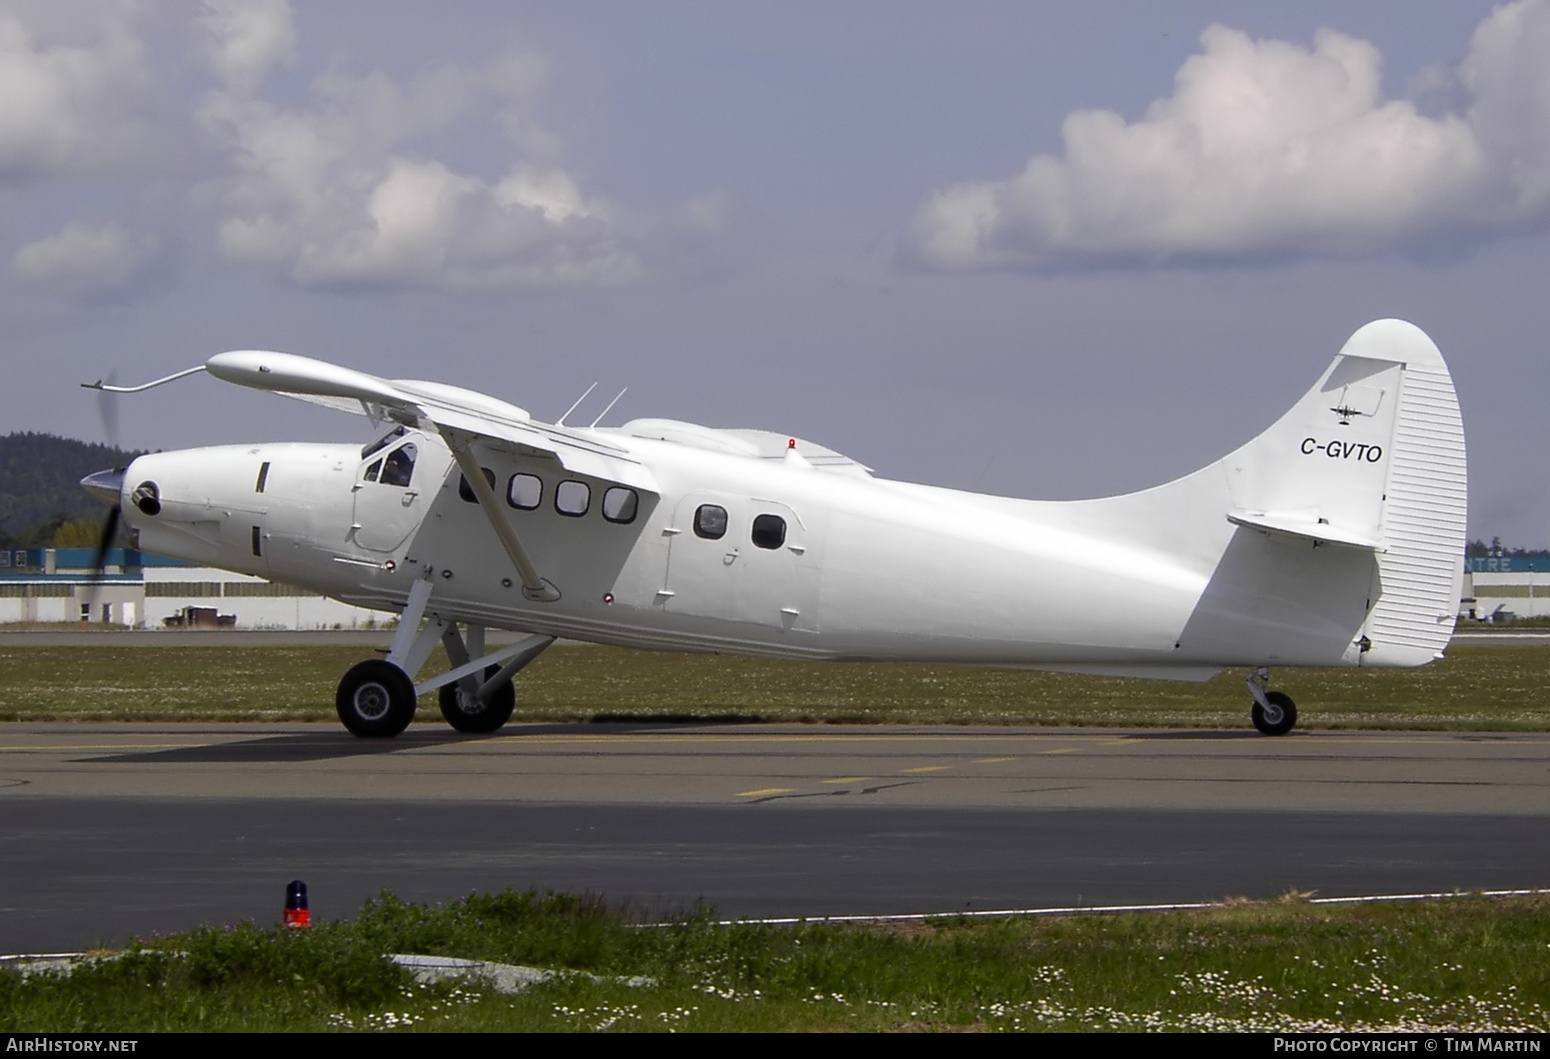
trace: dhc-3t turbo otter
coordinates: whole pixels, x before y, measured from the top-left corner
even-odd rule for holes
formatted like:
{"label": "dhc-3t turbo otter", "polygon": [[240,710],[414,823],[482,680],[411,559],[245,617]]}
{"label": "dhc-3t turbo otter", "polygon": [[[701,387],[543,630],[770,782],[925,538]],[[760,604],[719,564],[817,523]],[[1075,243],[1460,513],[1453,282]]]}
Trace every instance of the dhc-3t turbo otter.
{"label": "dhc-3t turbo otter", "polygon": [[[142,550],[299,585],[345,602],[402,615],[386,656],[357,663],[337,686],[340,721],[357,736],[394,737],[410,723],[418,696],[438,690],[444,717],[460,732],[494,732],[514,710],[513,676],[559,637],[633,647],[840,661],[907,660],[1203,681],[1224,667],[1247,667],[1251,722],[1265,734],[1287,733],[1297,720],[1293,699],[1268,687],[1270,666],[1412,667],[1440,658],[1453,630],[1460,592],[1466,511],[1465,439],[1452,381],[1436,345],[1410,323],[1384,319],[1358,329],[1304,397],[1264,433],[1206,468],[1153,489],[1107,498],[1049,503],[883,480],[839,452],[782,434],[640,418],[613,429],[543,423],[506,401],[445,384],[382,377],[284,352],[236,351],[143,387],[95,387],[128,393],[197,373],[366,415],[381,433],[365,447],[285,443],[153,453],[82,483],[121,511]],[[448,672],[415,682],[439,642],[451,658]],[[496,651],[484,646],[490,627],[524,634]]]}

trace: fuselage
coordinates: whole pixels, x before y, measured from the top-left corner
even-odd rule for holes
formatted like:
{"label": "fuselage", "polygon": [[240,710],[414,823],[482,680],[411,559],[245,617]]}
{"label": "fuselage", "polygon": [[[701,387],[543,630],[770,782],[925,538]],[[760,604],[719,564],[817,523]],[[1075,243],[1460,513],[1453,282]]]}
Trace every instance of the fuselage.
{"label": "fuselage", "polygon": [[[560,592],[551,603],[526,599],[517,574],[439,435],[403,428],[377,446],[273,444],[198,449],[141,456],[124,475],[124,515],[147,551],[299,585],[353,604],[399,611],[417,577],[433,582],[432,610],[450,620],[618,645],[828,659],[913,660],[1083,669],[1200,679],[1224,664],[1355,664],[1351,646],[1362,616],[1264,648],[1207,637],[1192,645],[1190,626],[1234,529],[1222,516],[1171,521],[1146,492],[1102,501],[1040,502],[992,497],[817,468],[794,449],[783,458],[760,458],[609,431],[596,432],[652,471],[656,493],[572,473],[550,458],[492,451],[476,453],[510,522],[543,578]],[[154,515],[135,499],[147,482],[155,487]],[[1220,510],[1212,481],[1201,481],[1203,506]]]}
{"label": "fuselage", "polygon": [[[918,660],[1201,680],[1225,666],[1248,665],[1252,723],[1264,734],[1284,734],[1297,723],[1294,700],[1268,685],[1272,665],[1411,667],[1441,658],[1457,616],[1467,509],[1465,442],[1457,397],[1441,353],[1422,331],[1400,320],[1377,320],[1358,330],[1297,402],[1256,437],[1196,472],[1141,492],[1083,501],[1024,501],[890,481],[825,447],[767,432],[642,418],[605,430],[539,423],[524,409],[483,393],[425,380],[394,380],[295,354],[248,349],[217,354],[200,366],[118,392],[137,392],[198,374],[399,424],[367,446],[284,444],[211,448],[142,456],[127,469],[88,476],[81,485],[120,509],[144,550],[299,585],[349,603],[401,614],[386,655],[351,666],[335,691],[340,722],[359,737],[393,737],[413,720],[420,696],[435,690],[443,717],[460,733],[497,731],[514,710],[513,676],[559,637],[638,647],[834,660]],[[484,631],[492,626],[529,634],[486,652]],[[417,675],[440,642],[451,666],[420,681]]]}

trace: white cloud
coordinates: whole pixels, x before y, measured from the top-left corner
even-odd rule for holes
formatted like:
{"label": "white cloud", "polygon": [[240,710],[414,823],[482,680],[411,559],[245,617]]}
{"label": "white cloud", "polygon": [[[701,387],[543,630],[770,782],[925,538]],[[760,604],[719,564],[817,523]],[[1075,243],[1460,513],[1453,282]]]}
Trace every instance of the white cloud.
{"label": "white cloud", "polygon": [[153,89],[145,46],[131,23],[131,9],[122,2],[81,3],[66,13],[34,5],[12,5],[0,14],[0,175],[99,173],[130,162],[153,159],[157,151],[142,112]]}
{"label": "white cloud", "polygon": [[[432,61],[403,83],[379,71],[353,77],[334,68],[314,82],[307,106],[278,107],[252,93],[261,73],[229,80],[230,89],[210,93],[200,115],[208,136],[225,152],[231,175],[220,183],[217,244],[226,261],[272,269],[303,285],[416,285],[452,290],[512,290],[631,284],[648,276],[641,253],[612,206],[583,191],[576,176],[561,167],[559,140],[545,130],[536,115],[547,69],[541,55],[512,50],[482,67]],[[504,144],[513,161],[505,173],[493,178],[459,172],[425,146],[426,141],[474,118],[487,119],[484,137]],[[211,47],[222,54],[230,38],[212,34]]]}
{"label": "white cloud", "polygon": [[1493,193],[1507,215],[1541,219],[1550,208],[1550,5],[1541,0],[1532,0],[1498,9],[1475,30],[1468,55],[1460,68],[1460,79],[1474,100],[1468,111],[1469,124],[1492,163]]}
{"label": "white cloud", "polygon": [[1371,44],[1328,30],[1319,31],[1311,50],[1213,25],[1201,35],[1202,50],[1178,69],[1172,96],[1157,100],[1133,123],[1111,111],[1074,111],[1063,124],[1064,154],[1034,156],[1021,173],[1006,180],[961,183],[921,204],[906,235],[904,255],[916,264],[941,269],[1054,267],[1063,264],[1128,264],[1302,254],[1352,255],[1408,246],[1447,236],[1489,234],[1550,220],[1550,1],[1524,0],[1493,11],[1477,29],[1459,76],[1473,103],[1465,113],[1428,118],[1407,101],[1381,98],[1381,56]]}
{"label": "white cloud", "polygon": [[295,62],[297,46],[295,26],[288,0],[203,0],[206,11],[203,21],[208,34],[208,57],[212,67],[230,89],[242,93],[250,93],[256,90],[269,70],[275,66]]}
{"label": "white cloud", "polygon": [[[350,72],[336,56],[297,98],[294,80],[265,88],[271,73],[301,57],[295,17],[287,0],[188,0],[178,9],[129,0],[0,0],[0,179],[88,178],[48,189],[112,190],[121,214],[129,192],[141,221],[124,220],[127,227],[163,228],[176,204],[193,206],[223,261],[267,270],[307,286],[416,286],[458,291],[499,291],[630,285],[702,265],[722,230],[699,216],[653,224],[629,216],[599,195],[565,158],[564,145],[540,118],[549,62],[531,49],[508,47],[482,63],[434,58],[409,76]],[[131,237],[124,226],[77,224],[14,252],[8,278],[54,289],[93,292],[127,284],[157,251],[157,239]],[[203,90],[192,112],[178,96]]]}
{"label": "white cloud", "polygon": [[137,236],[112,223],[94,226],[78,221],[69,224],[59,232],[23,246],[15,253],[10,265],[10,275],[24,282],[56,293],[87,295],[106,293],[128,287],[155,255],[156,241],[148,236]]}

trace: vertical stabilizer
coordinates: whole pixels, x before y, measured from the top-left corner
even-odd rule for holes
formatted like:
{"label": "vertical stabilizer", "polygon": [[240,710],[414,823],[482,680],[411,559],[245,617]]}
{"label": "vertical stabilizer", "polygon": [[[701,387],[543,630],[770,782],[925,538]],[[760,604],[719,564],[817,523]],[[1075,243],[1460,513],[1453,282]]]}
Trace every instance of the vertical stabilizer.
{"label": "vertical stabilizer", "polygon": [[[1438,349],[1421,330],[1400,320],[1379,320],[1357,330],[1315,385],[1271,428],[1221,461],[1232,533],[1180,638],[1181,650],[1217,664],[1414,666],[1436,659],[1451,637],[1458,606],[1466,525],[1466,476],[1463,428],[1451,379]],[[1210,469],[1180,485],[1211,478]]]}

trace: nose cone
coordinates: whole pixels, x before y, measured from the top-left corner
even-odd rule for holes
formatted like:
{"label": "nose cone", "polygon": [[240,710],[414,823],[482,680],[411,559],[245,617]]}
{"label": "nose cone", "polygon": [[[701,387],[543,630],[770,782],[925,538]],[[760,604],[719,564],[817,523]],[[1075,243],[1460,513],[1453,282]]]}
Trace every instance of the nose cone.
{"label": "nose cone", "polygon": [[94,497],[111,506],[119,505],[125,474],[124,469],[115,469],[95,472],[80,480],[80,485]]}

